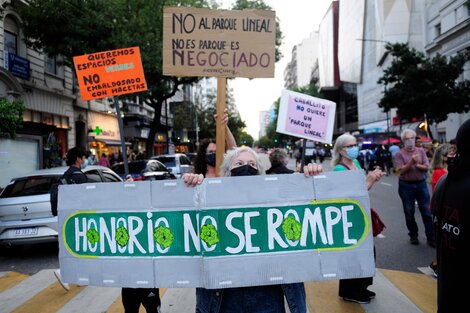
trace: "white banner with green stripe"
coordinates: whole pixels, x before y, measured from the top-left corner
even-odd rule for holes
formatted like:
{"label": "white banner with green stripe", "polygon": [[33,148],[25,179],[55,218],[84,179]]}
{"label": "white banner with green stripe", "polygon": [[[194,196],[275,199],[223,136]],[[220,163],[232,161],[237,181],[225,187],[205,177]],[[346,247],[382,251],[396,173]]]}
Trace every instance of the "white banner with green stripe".
{"label": "white banner with green stripe", "polygon": [[308,178],[300,174],[219,178],[207,179],[198,187],[188,187],[180,180],[122,183],[109,183],[60,186],[59,197],[60,265],[63,278],[68,282],[101,286],[142,287],[190,287],[221,288],[374,276],[374,266],[369,203],[364,173],[360,170],[328,173]]}

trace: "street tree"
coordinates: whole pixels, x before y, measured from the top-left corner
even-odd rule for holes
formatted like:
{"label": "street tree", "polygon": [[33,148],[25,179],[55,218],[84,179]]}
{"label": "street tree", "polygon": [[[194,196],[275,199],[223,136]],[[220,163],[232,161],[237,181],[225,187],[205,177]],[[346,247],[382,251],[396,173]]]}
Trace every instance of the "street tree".
{"label": "street tree", "polygon": [[393,59],[389,67],[384,70],[383,75],[377,82],[384,85],[384,94],[378,105],[386,112],[395,107],[400,119],[409,119],[426,116],[428,124],[444,121],[449,113],[461,113],[470,111],[470,81],[460,79],[464,69],[464,65],[470,58],[470,53],[460,53],[452,57],[448,57],[438,54],[432,57],[427,56],[406,44],[398,43],[392,44],[387,42],[386,49]]}
{"label": "street tree", "polygon": [[[271,10],[273,9],[262,0],[237,0],[231,9],[235,10],[252,9],[263,10]],[[275,54],[275,62],[279,61],[282,57],[282,52],[281,54],[280,48],[283,38],[282,32],[280,26],[280,20],[276,15],[276,30],[275,43],[276,47]]]}
{"label": "street tree", "polygon": [[19,99],[11,101],[9,99],[2,97],[4,98],[0,98],[0,138],[14,139],[16,136],[17,129],[22,127],[22,119],[24,108],[23,101]]}
{"label": "street tree", "polygon": [[72,66],[74,56],[132,46],[139,46],[148,88],[147,92],[136,94],[155,110],[154,118],[151,122],[149,134],[146,144],[146,151],[149,155],[153,150],[154,139],[157,132],[170,130],[167,125],[162,124],[161,119],[162,106],[165,100],[174,96],[181,86],[195,82],[198,78],[164,76],[162,71],[163,25],[163,6],[178,6],[211,7],[211,2],[204,0],[128,0],[97,0],[93,1],[83,0],[66,1],[58,0],[32,0],[26,5],[22,5],[16,8],[23,20],[23,29],[27,39],[27,44],[35,50],[44,52],[51,56],[63,56],[66,64]]}

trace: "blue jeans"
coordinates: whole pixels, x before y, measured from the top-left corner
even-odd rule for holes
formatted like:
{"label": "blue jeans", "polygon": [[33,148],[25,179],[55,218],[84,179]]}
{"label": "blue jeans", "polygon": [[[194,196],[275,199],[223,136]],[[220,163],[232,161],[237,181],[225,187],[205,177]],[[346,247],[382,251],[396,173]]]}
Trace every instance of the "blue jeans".
{"label": "blue jeans", "polygon": [[196,288],[196,313],[243,313],[247,312],[252,313],[285,313],[284,298],[285,296],[291,313],[306,313],[307,309],[305,299],[306,297],[303,283],[295,283],[291,284],[245,287],[222,289],[210,289]]}
{"label": "blue jeans", "polygon": [[399,195],[402,201],[406,221],[406,225],[409,231],[408,235],[412,238],[418,238],[418,227],[415,218],[415,201],[417,201],[425,229],[425,234],[428,239],[434,238],[434,231],[432,218],[432,214],[430,208],[430,197],[428,188],[425,180],[414,182],[410,182],[402,180],[399,180]]}

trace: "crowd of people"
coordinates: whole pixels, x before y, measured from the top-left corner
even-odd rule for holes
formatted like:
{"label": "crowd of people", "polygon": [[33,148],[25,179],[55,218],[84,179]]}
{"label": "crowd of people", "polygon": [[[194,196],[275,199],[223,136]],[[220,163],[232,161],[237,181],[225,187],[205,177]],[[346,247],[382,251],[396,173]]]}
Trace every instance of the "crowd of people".
{"label": "crowd of people", "polygon": [[[331,152],[331,165],[333,171],[355,170],[364,170],[366,186],[368,190],[393,168],[398,178],[398,193],[401,199],[410,244],[419,245],[418,234],[419,228],[415,218],[415,208],[420,212],[428,245],[437,248],[436,256],[431,265],[436,272],[438,283],[438,312],[456,312],[465,305],[464,288],[460,288],[458,282],[464,280],[466,274],[460,272],[465,266],[464,249],[468,243],[467,234],[469,220],[466,208],[469,202],[470,170],[470,119],[460,127],[455,141],[436,145],[433,149],[423,149],[417,142],[417,133],[410,129],[405,129],[401,135],[401,146],[394,144],[389,147],[379,146],[373,151],[361,152],[356,138],[347,132],[338,137]],[[273,149],[269,156],[271,167],[267,170],[262,166],[258,154],[249,147],[236,147],[236,142],[228,129],[225,154],[219,173],[216,172],[216,141],[212,139],[205,139],[201,141],[195,162],[194,173],[185,173],[181,179],[190,187],[200,184],[207,178],[219,176],[234,176],[282,174],[292,174],[299,170],[306,176],[317,175],[323,171],[322,158],[318,164],[315,160],[306,163],[303,169],[288,169],[289,155],[285,149],[277,148]],[[197,288],[196,295],[196,312],[285,312],[285,298],[291,312],[306,312],[306,295],[303,283],[279,285],[242,287],[216,290]],[[377,294],[368,288],[374,283],[372,277],[339,280],[338,296],[344,300],[359,303],[369,303]],[[160,305],[158,289],[137,289],[123,288],[123,303],[127,312],[137,312],[141,302],[149,312],[158,312]],[[80,169],[90,158],[84,151],[73,148],[68,155],[69,173],[79,174]],[[103,153],[98,163],[108,167],[111,161]],[[375,156],[367,158],[368,152]],[[60,271],[55,274],[60,280]],[[150,296],[152,301],[146,302]]]}

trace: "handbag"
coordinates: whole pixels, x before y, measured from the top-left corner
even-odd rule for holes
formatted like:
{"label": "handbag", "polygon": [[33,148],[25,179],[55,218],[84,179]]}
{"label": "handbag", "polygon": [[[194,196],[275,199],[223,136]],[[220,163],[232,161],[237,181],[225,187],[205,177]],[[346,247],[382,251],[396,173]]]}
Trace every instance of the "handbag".
{"label": "handbag", "polygon": [[386,227],[385,223],[383,221],[378,214],[375,209],[371,208],[370,207],[372,224],[373,235],[374,237],[379,235]]}

